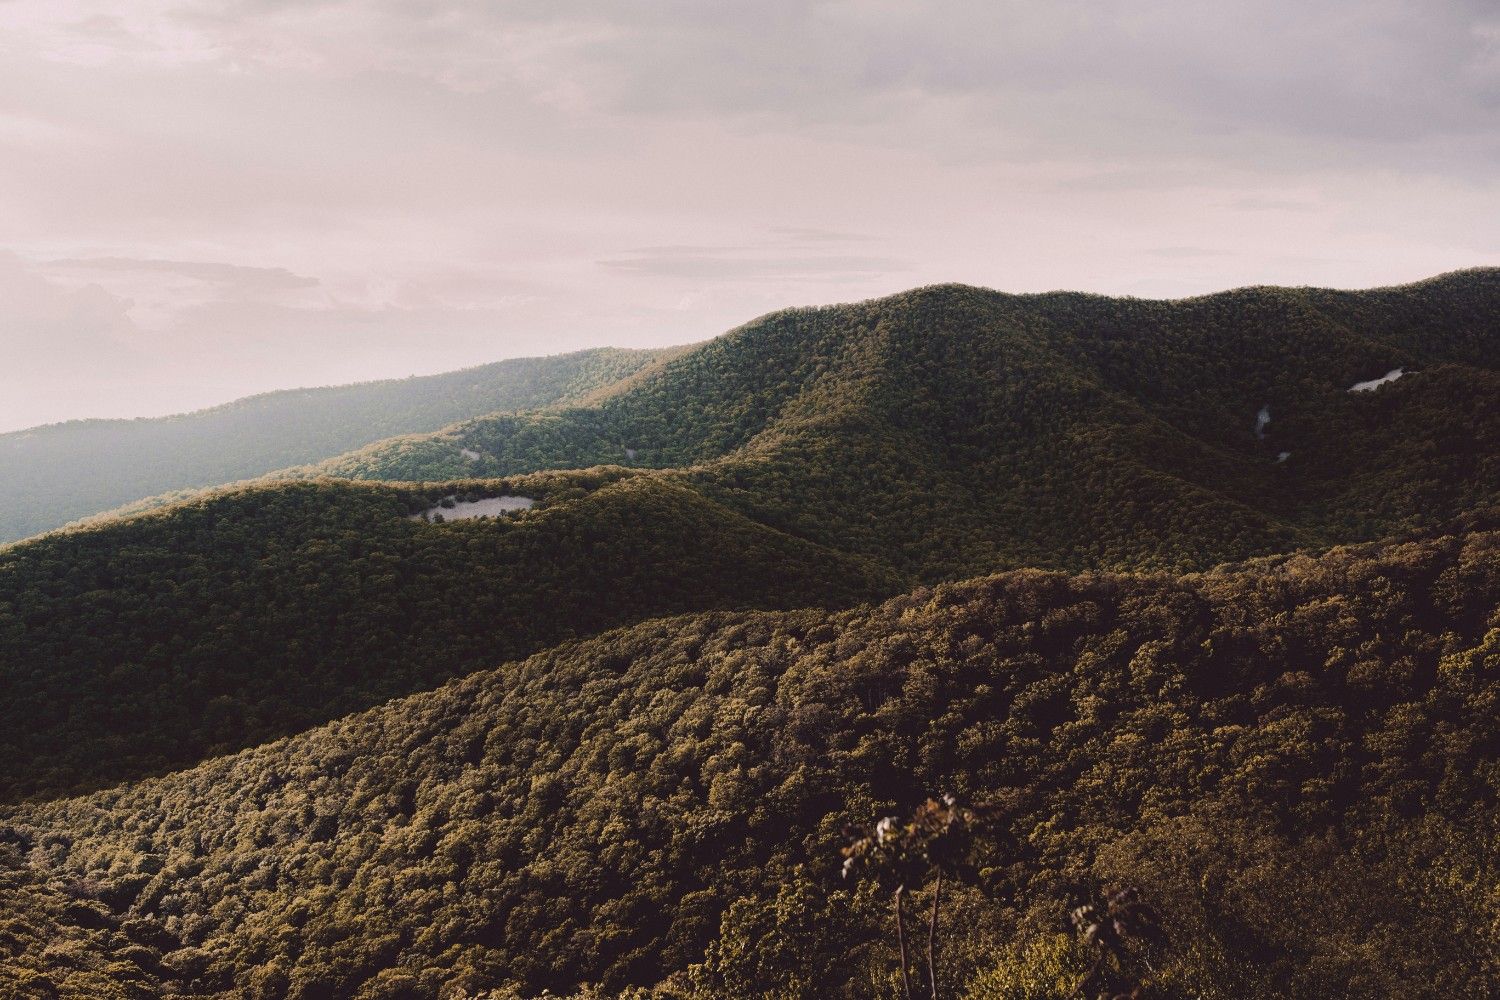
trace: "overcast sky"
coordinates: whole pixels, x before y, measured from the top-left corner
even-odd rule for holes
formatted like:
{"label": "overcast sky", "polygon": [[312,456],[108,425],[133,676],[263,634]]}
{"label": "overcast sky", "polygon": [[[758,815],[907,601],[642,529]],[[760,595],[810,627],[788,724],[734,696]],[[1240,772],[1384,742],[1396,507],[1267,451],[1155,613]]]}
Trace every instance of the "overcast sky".
{"label": "overcast sky", "polygon": [[1170,297],[1253,283],[1377,286],[1500,261],[1500,3],[1495,0],[1027,0],[811,2],[318,0],[0,0],[0,431],[73,417],[152,415],[195,408],[264,389],[398,376],[596,345],[656,345],[702,340],[775,307],[861,299],[935,281],[963,281],[1015,292],[1062,288]]}

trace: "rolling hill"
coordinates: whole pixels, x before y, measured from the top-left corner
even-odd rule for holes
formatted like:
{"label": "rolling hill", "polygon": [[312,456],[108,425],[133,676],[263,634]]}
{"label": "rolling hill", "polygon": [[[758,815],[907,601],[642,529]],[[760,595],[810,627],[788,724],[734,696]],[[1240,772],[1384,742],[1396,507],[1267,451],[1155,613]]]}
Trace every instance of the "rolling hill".
{"label": "rolling hill", "polygon": [[[453,468],[512,477],[410,486],[272,477],[0,550],[0,672],[11,695],[0,709],[0,739],[18,765],[0,783],[0,798],[71,789],[183,766],[413,692],[456,674],[647,616],[730,607],[842,606],[912,586],[1022,566],[1069,570],[1192,570],[1262,554],[1326,546],[1449,522],[1500,497],[1500,271],[1472,271],[1392,290],[1352,293],[1257,288],[1166,304],[1078,295],[1015,296],[947,285],[853,306],[780,313],[596,387],[582,405],[482,417],[427,437],[401,437],[312,468],[349,478],[437,475],[406,457],[452,451]],[[517,520],[418,526],[402,516],[458,489],[474,495],[533,492],[543,504]],[[1399,366],[1411,373],[1369,392],[1350,392],[1355,380]],[[517,477],[525,470],[615,459],[658,468],[608,466]]]}
{"label": "rolling hill", "polygon": [[461,485],[460,492],[521,493],[539,502],[518,516],[437,524],[409,518],[450,491],[340,482],[297,482],[226,491],[207,499],[93,529],[56,534],[0,552],[0,668],[7,696],[0,703],[0,753],[11,763],[0,776],[0,799],[138,777],[286,734],[568,638],[659,615],[720,608],[844,605],[892,591],[897,583],[888,571],[749,521],[676,482],[621,470],[554,474]]}
{"label": "rolling hill", "polygon": [[[523,991],[656,987],[655,997],[867,997],[893,990],[887,899],[838,877],[841,825],[904,810],[939,789],[990,808],[949,892],[948,995],[1066,997],[1088,964],[1059,934],[1069,901],[1128,878],[1164,911],[1175,944],[1161,968],[1162,997],[1485,996],[1500,968],[1494,920],[1499,737],[1495,677],[1500,668],[1500,522],[1487,517],[1465,532],[1256,562],[1189,577],[1015,573],[934,588],[849,612],[727,613],[654,621],[560,648],[199,768],[82,798],[14,810],[4,820],[40,876],[66,883],[107,934],[97,949],[146,940],[122,972],[158,975],[161,995],[275,997],[451,997],[512,983]],[[1054,991],[1021,993],[1028,966],[1056,967]]]}
{"label": "rolling hill", "polygon": [[671,353],[603,349],[545,358],[519,359],[438,375],[327,388],[275,391],[192,413],[156,419],[74,421],[0,435],[0,543],[26,537],[148,496],[253,478],[281,467],[317,461],[392,435],[435,430],[457,420],[503,410],[529,410],[584,398]]}
{"label": "rolling hill", "polygon": [[[1069,908],[1131,883],[1162,912],[1167,941],[1149,955],[1159,998],[1487,996],[1500,975],[1496,882],[1500,821],[1500,270],[1486,268],[1370,292],[1260,287],[1171,302],[936,286],[862,304],[773,313],[703,345],[649,360],[617,358],[548,397],[212,490],[168,497],[0,550],[0,885],[13,901],[0,918],[0,987],[24,996],[517,999],[547,991],[632,1000],[897,997],[888,882],[838,878],[846,832],[948,792],[977,810],[969,841],[946,862],[943,995],[978,1000],[1071,997],[1094,960],[1067,926]],[[529,497],[528,510],[461,521],[469,500]],[[932,903],[930,886],[912,882],[912,906]]]}
{"label": "rolling hill", "polygon": [[[1442,521],[1500,492],[1500,269],[1456,273],[1402,288],[1357,292],[1259,287],[1169,303],[1071,294],[1016,296],[961,286],[940,286],[855,305],[774,313],[643,373],[628,386],[593,405],[477,418],[431,434],[383,442],[319,464],[312,473],[360,479],[429,480],[608,464],[677,469],[703,491],[750,517],[830,546],[880,559],[922,580],[957,578],[1007,567],[1192,569],[1263,553],[1363,539]],[[1349,392],[1352,385],[1400,367],[1408,375],[1373,392]]]}

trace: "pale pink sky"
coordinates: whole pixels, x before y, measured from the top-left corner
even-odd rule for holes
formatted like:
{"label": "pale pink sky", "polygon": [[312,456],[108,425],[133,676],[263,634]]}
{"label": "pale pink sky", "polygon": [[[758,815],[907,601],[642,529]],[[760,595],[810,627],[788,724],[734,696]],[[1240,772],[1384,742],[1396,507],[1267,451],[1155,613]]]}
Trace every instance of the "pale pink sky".
{"label": "pale pink sky", "polygon": [[156,415],[273,388],[396,376],[597,345],[656,345],[704,339],[772,308],[864,298],[934,281],[963,281],[1014,291],[1066,288],[1168,297],[1251,283],[1374,286],[1500,261],[1500,8],[1491,0],[1025,0],[716,3],[705,0],[471,2],[218,0],[0,1],[0,431],[73,417]]}

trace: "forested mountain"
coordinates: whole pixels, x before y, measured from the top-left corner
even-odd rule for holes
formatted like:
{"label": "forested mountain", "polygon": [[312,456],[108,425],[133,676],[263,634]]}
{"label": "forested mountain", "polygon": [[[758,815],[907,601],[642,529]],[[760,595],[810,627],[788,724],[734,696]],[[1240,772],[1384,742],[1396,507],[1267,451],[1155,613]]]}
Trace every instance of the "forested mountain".
{"label": "forested mountain", "polygon": [[[1173,302],[935,287],[857,305],[778,312],[690,350],[548,359],[552,376],[515,376],[510,405],[239,484],[150,503],[0,550],[0,997],[517,998],[558,991],[641,1000],[900,997],[889,881],[857,868],[841,879],[847,824],[942,813],[964,833],[943,856],[941,996],[1061,1000],[1093,973],[1128,993],[1126,959],[1069,930],[1068,910],[1132,884],[1166,931],[1143,946],[1156,998],[1491,996],[1500,977],[1500,764],[1500,269],[1372,291],[1256,288]],[[911,907],[937,905],[933,884],[903,855]],[[463,520],[468,501],[503,498],[527,509]]]}
{"label": "forested mountain", "polygon": [[[364,479],[429,480],[608,464],[676,468],[711,496],[759,520],[834,547],[876,557],[922,579],[954,578],[1009,567],[1191,569],[1254,554],[1368,538],[1449,518],[1500,491],[1500,269],[1456,273],[1410,286],[1361,293],[1259,287],[1175,302],[1117,299],[1069,293],[1017,296],[960,286],[935,287],[855,305],[774,313],[644,373],[627,388],[591,406],[483,417],[428,435],[383,442],[319,465],[315,473]],[[1406,376],[1373,392],[1350,393],[1350,386],[1400,367]]]}
{"label": "forested mountain", "polygon": [[5,820],[39,877],[69,882],[106,932],[97,949],[141,941],[119,973],[156,976],[163,994],[269,997],[455,997],[513,982],[529,997],[544,988],[655,986],[659,997],[894,997],[888,895],[839,875],[842,824],[906,810],[939,790],[985,810],[946,888],[944,996],[1065,998],[1087,972],[1090,957],[1062,933],[1068,904],[1128,880],[1161,911],[1167,934],[1153,997],[1296,997],[1489,996],[1500,973],[1496,904],[1500,638],[1500,523],[1490,516],[1463,533],[1260,561],[1199,576],[1078,576],[1026,571],[914,592],[872,609],[721,614],[652,622],[555,650],[177,775],[14,812]]}
{"label": "forested mountain", "polygon": [[[284,483],[227,491],[160,512],[87,530],[58,533],[0,552],[0,657],[5,695],[0,701],[0,799],[137,777],[297,731],[474,669],[621,624],[690,610],[845,605],[894,591],[898,579],[888,571],[750,521],[674,481],[619,469],[420,488],[329,481]],[[453,491],[533,496],[537,506],[509,517],[435,524],[408,518]]]}
{"label": "forested mountain", "polygon": [[512,360],[444,374],[335,387],[271,392],[198,412],[156,419],[74,421],[0,435],[0,542],[22,538],[141,498],[175,490],[212,486],[258,476],[286,466],[315,462],[392,435],[432,431],[455,421],[497,411],[534,409],[585,398],[671,353],[601,349],[551,357]]}

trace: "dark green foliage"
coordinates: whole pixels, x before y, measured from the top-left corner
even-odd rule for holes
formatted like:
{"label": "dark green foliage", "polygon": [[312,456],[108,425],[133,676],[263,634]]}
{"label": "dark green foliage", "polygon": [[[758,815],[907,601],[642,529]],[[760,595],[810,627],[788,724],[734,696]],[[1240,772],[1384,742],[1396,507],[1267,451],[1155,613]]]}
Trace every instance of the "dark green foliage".
{"label": "dark green foliage", "polygon": [[[159,513],[58,534],[0,552],[0,722],[0,800],[103,783],[165,770],[292,732],[496,662],[642,618],[693,610],[852,603],[892,589],[893,579],[852,559],[752,523],[675,482],[619,469],[422,489],[331,481],[288,483],[230,491]],[[519,493],[543,498],[536,508],[517,517],[426,525],[407,518],[455,488],[461,495]]]}
{"label": "dark green foliage", "polygon": [[[1094,957],[1069,945],[1068,910],[1128,882],[1159,910],[1172,948],[1160,976],[1165,997],[1485,996],[1500,973],[1495,926],[1496,796],[1500,791],[1500,533],[1482,521],[1464,534],[1272,559],[1183,578],[1064,575],[1027,571],[915,592],[870,610],[730,613],[652,622],[559,649],[183,773],[16,812],[6,820],[42,845],[30,854],[41,873],[96,879],[124,917],[157,921],[202,963],[195,990],[253,996],[442,996],[518,983],[527,991],[661,984],[659,996],[784,996],[893,996],[888,896],[851,892],[839,874],[843,821],[905,813],[938,787],[983,807],[972,858],[946,885],[958,938],[942,963],[943,996],[1068,996]],[[399,979],[409,994],[377,992]]]}
{"label": "dark green foliage", "polygon": [[[328,388],[273,392],[198,412],[159,419],[73,421],[0,436],[0,542],[21,538],[145,497],[176,490],[218,485],[255,477],[280,468],[314,462],[395,434],[433,431],[455,421],[501,410],[531,409],[584,398],[671,353],[605,349],[539,359],[519,359],[438,375]],[[460,463],[441,478],[465,478],[468,462],[460,456]]]}
{"label": "dark green foliage", "polygon": [[[758,520],[845,551],[857,551],[928,582],[1023,566],[1069,569],[1189,569],[1304,546],[1323,546],[1439,524],[1500,492],[1500,270],[1461,272],[1403,288],[1360,292],[1257,288],[1168,303],[1064,293],[1017,297],[959,285],[928,288],[857,305],[774,313],[639,375],[628,386],[589,406],[479,418],[434,434],[381,443],[321,465],[320,473],[366,479],[440,479],[463,469],[462,447],[481,453],[474,471],[491,476],[610,463],[679,469],[707,493]],[[1350,394],[1349,386],[1401,365],[1413,374],[1373,393]],[[1263,439],[1254,432],[1260,407],[1272,412]]]}

